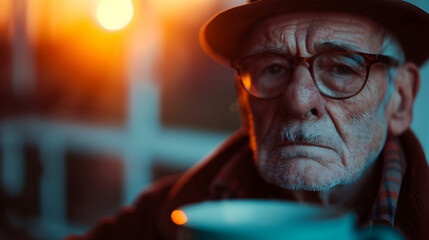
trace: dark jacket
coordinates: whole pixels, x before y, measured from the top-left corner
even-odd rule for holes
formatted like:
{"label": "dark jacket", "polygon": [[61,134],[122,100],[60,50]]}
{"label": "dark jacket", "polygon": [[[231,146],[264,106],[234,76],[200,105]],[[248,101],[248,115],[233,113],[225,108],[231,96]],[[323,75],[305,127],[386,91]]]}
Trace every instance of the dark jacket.
{"label": "dark jacket", "polygon": [[[68,240],[87,239],[143,239],[147,240],[164,239],[175,239],[178,227],[170,220],[170,215],[173,210],[181,206],[192,203],[222,198],[216,195],[211,187],[213,180],[230,160],[238,155],[249,159],[243,167],[244,184],[248,184],[253,192],[249,193],[251,198],[264,198],[268,196],[279,196],[280,189],[263,181],[257,173],[252,160],[251,152],[248,146],[248,137],[244,132],[238,131],[227,140],[210,158],[194,167],[183,175],[179,177],[175,176],[165,178],[155,183],[139,197],[132,207],[124,208],[114,217],[101,220],[87,235],[79,237],[70,236]],[[410,130],[399,137],[407,163],[407,167],[401,187],[395,219],[395,228],[402,232],[407,239],[418,240],[429,240],[429,169],[423,152],[417,139]]]}

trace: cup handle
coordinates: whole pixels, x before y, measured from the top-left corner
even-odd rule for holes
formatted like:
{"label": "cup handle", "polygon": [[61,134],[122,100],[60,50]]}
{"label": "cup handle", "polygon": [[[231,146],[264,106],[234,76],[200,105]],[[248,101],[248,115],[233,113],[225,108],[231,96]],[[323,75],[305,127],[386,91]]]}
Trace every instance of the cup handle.
{"label": "cup handle", "polygon": [[363,230],[359,231],[357,240],[405,240],[401,233],[391,227],[387,226],[372,226],[374,227],[369,227]]}

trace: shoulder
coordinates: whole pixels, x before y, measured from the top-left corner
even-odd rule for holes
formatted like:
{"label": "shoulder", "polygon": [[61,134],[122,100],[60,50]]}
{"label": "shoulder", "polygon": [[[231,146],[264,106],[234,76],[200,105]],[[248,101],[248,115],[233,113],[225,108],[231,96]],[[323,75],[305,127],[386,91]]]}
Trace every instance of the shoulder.
{"label": "shoulder", "polygon": [[406,170],[401,187],[398,203],[398,207],[395,219],[395,224],[399,225],[404,234],[408,236],[409,239],[429,239],[429,229],[426,227],[429,226],[429,167],[424,153],[418,140],[412,132],[409,130],[399,137],[400,139],[406,161]]}

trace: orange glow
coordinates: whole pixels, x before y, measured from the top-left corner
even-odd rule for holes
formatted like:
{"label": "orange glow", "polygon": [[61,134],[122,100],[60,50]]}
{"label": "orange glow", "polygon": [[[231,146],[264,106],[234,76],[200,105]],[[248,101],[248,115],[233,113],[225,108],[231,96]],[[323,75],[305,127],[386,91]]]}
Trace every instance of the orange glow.
{"label": "orange glow", "polygon": [[131,21],[133,14],[133,6],[131,2],[126,0],[102,0],[99,4],[97,10],[97,20],[105,29],[110,30],[117,30],[121,29],[127,25]]}
{"label": "orange glow", "polygon": [[185,214],[182,210],[174,210],[171,214],[171,218],[174,223],[178,225],[182,225],[185,224],[188,220]]}
{"label": "orange glow", "polygon": [[1,0],[0,3],[0,29],[9,23],[9,19],[11,18],[12,6],[11,7],[12,1],[10,0]]}
{"label": "orange glow", "polygon": [[[82,71],[105,69],[114,70],[118,64],[123,64],[124,59],[124,49],[129,31],[113,32],[100,29],[95,15],[99,5],[97,5],[98,1],[76,0],[34,0],[28,1],[27,12],[27,29],[30,41],[34,45],[38,47],[45,46],[51,48],[44,50],[47,55],[54,56],[64,63],[67,61],[68,66],[75,65],[86,66],[81,67]],[[132,3],[128,0],[118,1]]]}
{"label": "orange glow", "polygon": [[246,89],[250,90],[251,88],[251,83],[252,85],[250,78],[250,76],[246,75],[242,77],[242,80],[243,84],[246,88]]}
{"label": "orange glow", "polygon": [[32,0],[26,1],[26,18],[28,39],[34,52],[36,69],[35,76],[37,84],[37,95],[41,106],[50,104],[52,96],[62,96],[55,108],[49,109],[49,114],[62,117],[69,117],[81,120],[85,117],[87,121],[95,122],[100,121],[117,124],[125,120],[126,102],[126,83],[128,76],[128,68],[129,60],[126,55],[133,46],[129,46],[129,40],[133,29],[132,25],[122,31],[107,31],[98,23],[96,14],[99,0]]}
{"label": "orange glow", "polygon": [[153,5],[156,10],[162,17],[172,19],[179,19],[183,22],[190,22],[201,21],[208,18],[209,12],[216,8],[218,1],[214,0],[180,0],[182,1],[174,0],[152,0]]}

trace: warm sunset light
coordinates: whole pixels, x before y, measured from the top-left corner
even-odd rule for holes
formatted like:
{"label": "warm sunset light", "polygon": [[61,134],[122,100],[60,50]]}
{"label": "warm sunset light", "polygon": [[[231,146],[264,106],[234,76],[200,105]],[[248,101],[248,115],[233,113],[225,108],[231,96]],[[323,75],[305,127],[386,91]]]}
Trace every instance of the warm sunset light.
{"label": "warm sunset light", "polygon": [[152,0],[153,5],[155,9],[157,9],[158,13],[163,17],[174,19],[179,19],[182,21],[190,21],[188,22],[197,21],[202,21],[202,19],[207,17],[208,14],[214,7],[215,9],[219,1],[213,0],[179,0],[181,1],[175,0]]}
{"label": "warm sunset light", "polygon": [[121,29],[127,25],[131,21],[133,14],[133,6],[130,0],[101,0],[98,6],[97,11],[97,18],[99,22],[105,29],[110,30],[117,30]]}
{"label": "warm sunset light", "polygon": [[187,218],[184,212],[180,210],[174,210],[171,214],[171,218],[174,223],[178,225],[182,225],[186,223],[188,219]]}
{"label": "warm sunset light", "polygon": [[12,2],[11,0],[4,0],[0,1],[0,30],[3,25],[7,25],[8,21],[10,21],[11,16]]}
{"label": "warm sunset light", "polygon": [[250,90],[251,88],[251,84],[252,86],[251,80],[249,75],[246,75],[242,77],[242,81],[244,85],[246,88],[246,89]]}

